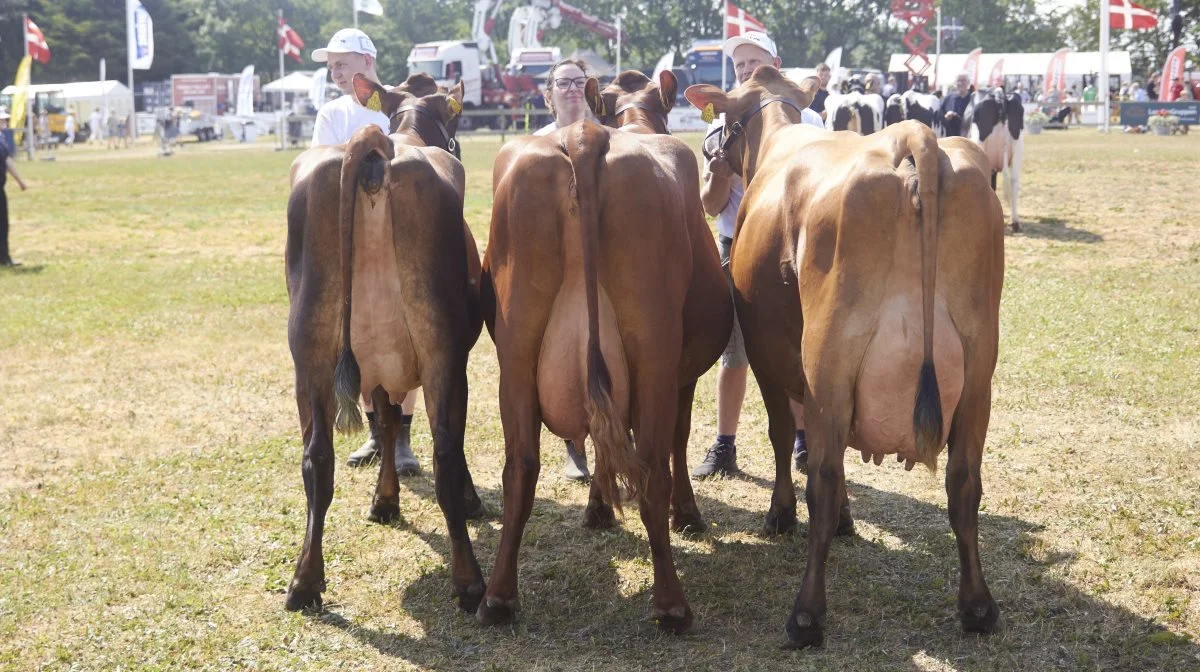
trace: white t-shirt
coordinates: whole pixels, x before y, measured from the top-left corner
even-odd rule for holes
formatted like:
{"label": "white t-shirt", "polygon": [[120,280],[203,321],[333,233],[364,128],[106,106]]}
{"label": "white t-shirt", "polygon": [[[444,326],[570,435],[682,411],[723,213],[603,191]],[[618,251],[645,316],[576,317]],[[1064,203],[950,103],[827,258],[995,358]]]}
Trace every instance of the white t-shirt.
{"label": "white t-shirt", "polygon": [[[734,233],[738,211],[744,195],[744,185],[741,176],[733,174],[730,179],[730,188],[729,199],[725,207],[718,215],[716,219],[717,228],[719,235],[728,238],[732,238]],[[810,108],[806,108],[801,111],[802,123],[824,129],[825,125],[819,114]],[[719,138],[720,134],[714,133],[725,126],[723,113],[709,127],[706,137],[706,143],[712,143],[711,138]],[[709,148],[710,153],[716,150],[715,146]]]}
{"label": "white t-shirt", "polygon": [[558,129],[557,122],[553,121],[534,132],[533,135],[536,136],[543,136],[548,135],[552,133]]}
{"label": "white t-shirt", "polygon": [[385,134],[389,132],[389,118],[381,112],[370,110],[363,106],[351,95],[342,96],[322,106],[318,112],[313,134],[312,146],[345,144],[357,130],[373,123],[377,125]]}

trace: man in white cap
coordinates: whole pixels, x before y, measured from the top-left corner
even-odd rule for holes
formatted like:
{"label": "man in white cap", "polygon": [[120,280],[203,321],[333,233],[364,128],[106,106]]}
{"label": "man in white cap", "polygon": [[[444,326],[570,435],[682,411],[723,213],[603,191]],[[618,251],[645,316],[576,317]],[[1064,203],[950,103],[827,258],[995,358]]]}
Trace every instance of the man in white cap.
{"label": "man in white cap", "polygon": [[[312,142],[312,146],[345,144],[356,131],[371,124],[377,125],[385,134],[390,132],[390,120],[381,112],[371,110],[359,104],[353,92],[353,78],[360,73],[376,83],[381,83],[376,72],[377,51],[371,39],[361,30],[350,28],[340,30],[332,37],[327,47],[312,51],[312,61],[326,62],[332,80],[343,95],[321,107],[318,113]],[[417,396],[413,391],[406,395],[402,408],[402,423],[395,445],[397,473],[404,476],[420,474],[420,466],[411,449],[411,424]],[[370,400],[363,398],[370,434],[366,442],[349,456],[347,463],[350,467],[368,466],[380,457],[378,430]]]}
{"label": "man in white cap", "polygon": [[[703,479],[718,475],[727,476],[737,472],[735,437],[747,385],[748,365],[741,330],[736,317],[728,345],[722,357],[717,379],[717,438],[704,459],[692,472],[693,478]],[[701,194],[703,206],[707,214],[716,216],[721,261],[727,276],[729,272],[729,258],[737,215],[744,192],[743,179],[734,173],[721,147],[724,120],[723,115],[712,123],[704,143],[704,153],[709,158],[703,170]],[[729,39],[723,45],[724,54],[732,59],[738,84],[745,83],[759,66],[781,67],[775,43],[767,34],[756,31],[750,31]],[[794,456],[798,465],[808,459],[803,430],[802,405],[792,402],[797,428]],[[808,108],[802,110],[802,122],[824,128],[819,114]]]}
{"label": "man in white cap", "polygon": [[372,41],[363,31],[352,28],[338,30],[331,39],[327,47],[314,50],[311,56],[314,62],[327,62],[329,73],[335,85],[344,95],[333,101],[322,106],[317,116],[312,142],[312,146],[345,144],[357,130],[373,123],[380,127],[386,134],[390,132],[388,117],[381,112],[370,110],[358,103],[353,93],[353,77],[360,73],[376,83],[381,83],[376,72],[376,61],[377,51]]}

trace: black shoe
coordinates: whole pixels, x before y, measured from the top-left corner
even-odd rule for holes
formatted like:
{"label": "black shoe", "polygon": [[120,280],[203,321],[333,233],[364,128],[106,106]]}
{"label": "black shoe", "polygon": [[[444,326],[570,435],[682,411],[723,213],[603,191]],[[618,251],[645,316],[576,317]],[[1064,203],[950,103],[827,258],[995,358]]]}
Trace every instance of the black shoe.
{"label": "black shoe", "polygon": [[5,267],[17,267],[22,266],[21,262],[8,258],[10,259],[0,260],[0,266]]}
{"label": "black shoe", "polygon": [[793,458],[795,469],[801,473],[807,474],[808,452],[806,442],[802,441],[794,445],[793,454]]}
{"label": "black shoe", "polygon": [[366,467],[375,463],[380,457],[380,453],[378,447],[378,428],[373,413],[368,413],[369,438],[360,448],[349,455],[347,462],[347,466],[352,467]]}
{"label": "black shoe", "polygon": [[574,443],[569,440],[565,442],[566,446],[566,454],[563,472],[564,476],[570,480],[580,482],[586,481],[590,476],[588,469],[586,457],[583,453],[576,448]]}
{"label": "black shoe", "polygon": [[396,471],[399,476],[415,476],[421,474],[421,468],[411,449],[411,423],[402,423],[394,446]]}
{"label": "black shoe", "polygon": [[736,445],[717,442],[709,449],[705,458],[692,472],[692,479],[703,480],[717,475],[728,477],[739,472],[736,461]]}

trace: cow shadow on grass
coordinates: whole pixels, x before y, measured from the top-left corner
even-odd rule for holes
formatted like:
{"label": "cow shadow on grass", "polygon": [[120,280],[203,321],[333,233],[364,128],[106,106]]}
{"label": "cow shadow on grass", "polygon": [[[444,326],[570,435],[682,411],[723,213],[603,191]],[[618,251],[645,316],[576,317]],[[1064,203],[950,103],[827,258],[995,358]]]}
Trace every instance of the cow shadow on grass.
{"label": "cow shadow on grass", "polygon": [[[784,626],[806,562],[805,512],[797,535],[765,539],[759,533],[769,490],[745,508],[711,497],[698,497],[711,528],[694,539],[672,535],[675,561],[696,618],[694,631],[682,636],[661,635],[648,619],[652,573],[648,547],[635,506],[627,507],[625,525],[599,532],[580,527],[584,507],[537,498],[521,547],[519,592],[524,609],[512,625],[485,629],[451,602],[448,567],[429,570],[404,587],[395,607],[420,623],[424,636],[411,636],[343,618],[333,606],[319,620],[347,632],[386,655],[423,667],[490,670],[581,669],[893,669],[1198,669],[1200,647],[1149,619],[1084,592],[1059,578],[1075,557],[1046,552],[1041,527],[1014,517],[981,514],[980,534],[985,576],[1004,614],[1006,629],[989,637],[962,635],[956,613],[957,553],[943,501],[931,503],[851,481],[852,507],[862,535],[834,541],[827,570],[829,606],[825,648],[806,651],[784,650]],[[484,574],[490,574],[500,536],[498,520],[473,524],[471,534]],[[443,530],[417,535],[448,563],[449,545]],[[501,492],[480,490],[491,508],[500,510]],[[432,483],[427,481],[408,484],[423,497],[432,498]]]}
{"label": "cow shadow on grass", "polygon": [[1047,239],[1065,242],[1092,244],[1105,242],[1103,236],[1086,230],[1069,226],[1066,220],[1055,217],[1035,217],[1030,219],[1022,219],[1021,224],[1021,232],[1017,234],[1025,237]]}

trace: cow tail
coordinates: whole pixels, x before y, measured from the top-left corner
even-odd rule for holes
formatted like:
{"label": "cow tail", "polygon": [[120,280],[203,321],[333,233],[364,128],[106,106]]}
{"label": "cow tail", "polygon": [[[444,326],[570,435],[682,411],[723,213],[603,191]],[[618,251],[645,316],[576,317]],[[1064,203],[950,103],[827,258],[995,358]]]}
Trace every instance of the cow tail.
{"label": "cow tail", "polygon": [[913,414],[913,422],[918,459],[932,471],[936,469],[937,457],[942,448],[943,422],[940,394],[933,358],[935,282],[937,268],[940,154],[935,134],[927,127],[917,127],[908,135],[908,147],[916,167],[917,179],[915,202],[920,229],[921,281],[923,332],[923,356]]}
{"label": "cow tail", "polygon": [[341,350],[334,374],[335,428],[344,434],[362,430],[362,420],[358,401],[361,390],[361,371],[351,347],[351,323],[355,208],[360,184],[367,194],[376,194],[381,190],[386,179],[386,167],[394,153],[391,143],[379,129],[373,125],[354,135],[346,145],[340,177],[338,223],[339,229],[341,274],[343,293],[343,306],[341,328]]}
{"label": "cow tail", "polygon": [[621,484],[631,498],[643,490],[644,470],[636,455],[625,425],[613,401],[611,376],[600,347],[598,256],[600,248],[599,224],[600,176],[609,144],[608,132],[596,123],[582,123],[563,133],[562,140],[571,163],[579,209],[578,214],[588,321],[587,358],[587,399],[586,406],[588,430],[596,450],[596,483],[607,501],[621,511]]}

